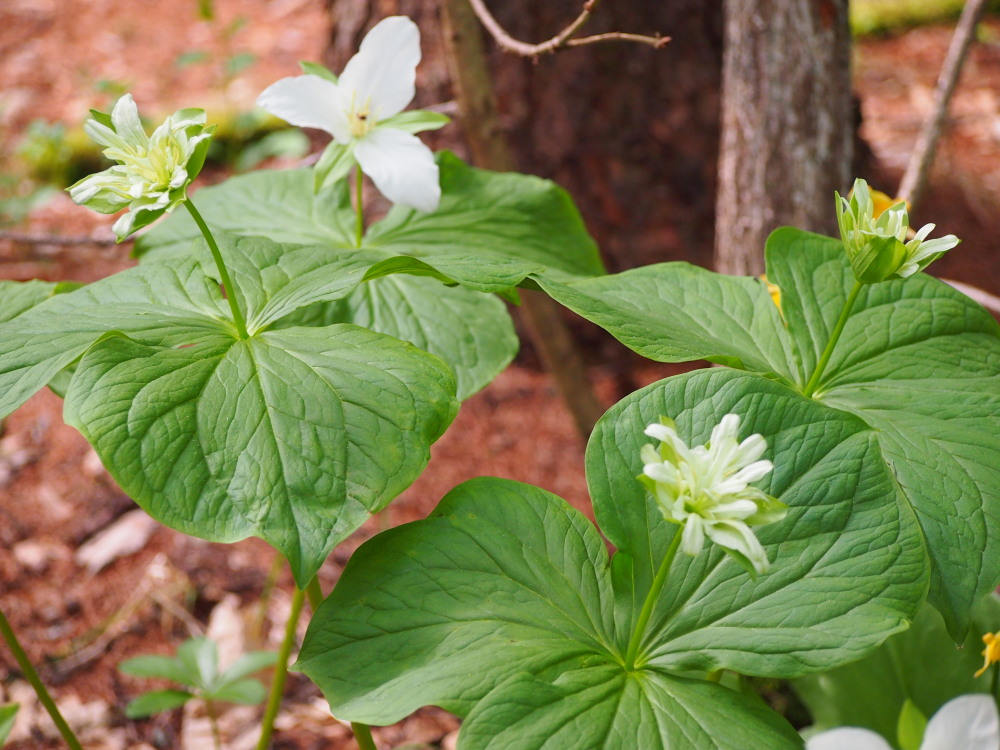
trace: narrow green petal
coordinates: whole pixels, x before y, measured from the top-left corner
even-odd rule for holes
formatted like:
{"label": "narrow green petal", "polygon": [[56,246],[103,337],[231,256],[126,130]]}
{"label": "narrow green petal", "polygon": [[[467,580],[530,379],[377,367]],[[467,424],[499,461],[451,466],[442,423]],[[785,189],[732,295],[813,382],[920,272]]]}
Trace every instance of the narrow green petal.
{"label": "narrow green petal", "polygon": [[126,143],[135,146],[145,146],[148,142],[147,136],[142,126],[134,100],[130,94],[124,94],[115,104],[111,114],[111,118],[117,133]]}

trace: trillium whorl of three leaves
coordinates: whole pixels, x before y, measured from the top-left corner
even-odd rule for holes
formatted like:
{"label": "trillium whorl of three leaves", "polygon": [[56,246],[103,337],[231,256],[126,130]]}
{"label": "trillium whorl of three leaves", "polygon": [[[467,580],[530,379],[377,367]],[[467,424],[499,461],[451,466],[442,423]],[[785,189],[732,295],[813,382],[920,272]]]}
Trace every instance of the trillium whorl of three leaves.
{"label": "trillium whorl of three leaves", "polygon": [[[1000,582],[1000,397],[1000,328],[987,311],[949,286],[921,273],[864,287],[814,394],[818,401],[855,414],[877,431],[880,449],[921,522],[932,570],[930,600],[944,615],[955,638],[962,638],[971,606]],[[660,361],[686,361],[702,358],[765,375],[800,393],[813,372],[855,281],[840,241],[786,227],[775,232],[767,243],[767,276],[781,289],[781,314],[759,280],[720,275],[679,263],[654,265],[602,278],[559,283],[542,278],[538,281],[552,297],[601,326],[642,355]]]}
{"label": "trillium whorl of three leaves", "polygon": [[236,294],[246,310],[252,337],[239,340],[217,285],[203,273],[201,259],[146,264],[43,303],[0,327],[2,361],[0,406],[6,414],[81,355],[67,394],[65,418],[86,436],[120,486],[156,519],[180,531],[216,541],[234,541],[253,535],[263,537],[288,557],[299,585],[305,586],[332,548],[415,479],[429,460],[429,445],[441,435],[456,413],[453,375],[441,360],[397,339],[351,325],[267,330],[271,324],[302,306],[337,299],[350,292],[380,260],[362,254],[325,260],[308,248],[289,248],[258,238],[222,242],[232,268]]}
{"label": "trillium whorl of three leaves", "polygon": [[[298,666],[321,687],[338,718],[379,724],[395,722],[422,705],[435,704],[467,717],[461,748],[634,748],[640,735],[643,748],[800,748],[801,741],[781,719],[735,693],[691,677],[692,672],[728,668],[744,673],[785,677],[825,669],[863,655],[905,624],[927,591],[920,532],[878,454],[872,433],[857,419],[798,396],[770,380],[729,370],[706,370],[660,382],[626,398],[599,422],[588,450],[588,478],[599,523],[619,550],[611,561],[596,529],[562,500],[540,489],[501,479],[475,479],[453,490],[428,519],[394,529],[360,548],[310,626]],[[662,414],[671,414],[688,443],[703,443],[714,425],[728,412],[743,415],[741,433],[763,433],[776,468],[764,489],[790,506],[786,520],[763,528],[759,535],[772,562],[772,572],[753,582],[740,565],[716,549],[676,558],[632,672],[623,669],[623,656],[654,572],[677,527],[665,522],[639,482],[644,427]]]}
{"label": "trillium whorl of three leaves", "polygon": [[[864,287],[817,390],[816,397],[833,407],[854,413],[878,431],[882,452],[916,513],[924,533],[932,570],[930,600],[943,615],[954,638],[963,639],[973,605],[1000,584],[1000,383],[1000,327],[985,309],[944,283],[921,273],[911,277]],[[815,362],[854,281],[837,241],[791,229],[781,229],[769,239],[767,256],[769,278],[781,287],[783,307],[804,377]]]}

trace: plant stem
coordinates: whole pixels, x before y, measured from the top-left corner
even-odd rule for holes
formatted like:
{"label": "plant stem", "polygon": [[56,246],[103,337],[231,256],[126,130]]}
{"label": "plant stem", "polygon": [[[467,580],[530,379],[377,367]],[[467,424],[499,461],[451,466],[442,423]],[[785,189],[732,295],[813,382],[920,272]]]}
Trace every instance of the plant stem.
{"label": "plant stem", "polygon": [[261,594],[256,607],[256,613],[250,624],[248,640],[255,645],[259,645],[263,643],[262,631],[272,593],[285,562],[284,557],[280,554],[276,554],[264,583]]}
{"label": "plant stem", "polygon": [[365,724],[352,722],[351,727],[360,750],[378,750],[374,742],[369,726]]}
{"label": "plant stem", "polygon": [[249,338],[245,319],[237,302],[235,290],[217,244],[207,225],[189,197],[184,204],[198,226],[208,245],[220,274],[225,294],[231,310],[240,338],[245,339]]}
{"label": "plant stem", "polygon": [[210,723],[215,750],[222,750],[222,746],[221,733],[218,725],[216,709],[214,703],[211,699],[206,699],[206,712]]}
{"label": "plant stem", "polygon": [[361,249],[364,230],[363,195],[363,180],[364,174],[360,165],[356,165],[356,207],[356,222],[355,231],[356,247]]}
{"label": "plant stem", "polygon": [[288,670],[288,662],[295,639],[298,622],[305,598],[305,592],[296,586],[294,592],[292,600],[292,608],[286,625],[284,637],[279,652],[278,659],[263,720],[260,738],[256,750],[267,750],[273,731],[274,722],[280,707]]}
{"label": "plant stem", "polygon": [[314,576],[309,583],[305,591],[311,609],[314,614],[322,602],[324,598],[321,587],[318,580],[318,576]]}
{"label": "plant stem", "polygon": [[18,640],[4,613],[0,609],[0,632],[5,640],[22,672],[35,691],[37,696],[49,714],[66,743],[73,750],[82,750],[81,744],[61,714],[56,704],[42,682]]}
{"label": "plant stem", "polygon": [[841,335],[856,301],[864,285],[861,281],[856,281],[846,301],[836,325],[816,367],[802,393],[808,397],[812,396],[818,385],[821,377],[831,357],[837,342]]}
{"label": "plant stem", "polygon": [[647,626],[657,600],[664,586],[671,565],[681,541],[683,528],[678,528],[674,535],[666,554],[655,577],[645,601],[629,643],[625,660],[625,670],[630,671],[635,670],[635,661]]}

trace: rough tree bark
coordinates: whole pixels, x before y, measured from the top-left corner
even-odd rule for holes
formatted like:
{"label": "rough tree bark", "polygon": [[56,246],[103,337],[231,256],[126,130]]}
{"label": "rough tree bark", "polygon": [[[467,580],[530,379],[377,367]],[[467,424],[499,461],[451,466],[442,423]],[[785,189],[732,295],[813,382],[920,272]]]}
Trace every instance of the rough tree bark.
{"label": "rough tree bark", "polygon": [[763,248],[767,235],[776,227],[787,224],[826,234],[837,234],[833,195],[849,188],[853,135],[850,65],[850,41],[847,0],[726,0],[722,108],[722,131],[716,211],[716,270],[736,274],[759,274],[763,272]]}

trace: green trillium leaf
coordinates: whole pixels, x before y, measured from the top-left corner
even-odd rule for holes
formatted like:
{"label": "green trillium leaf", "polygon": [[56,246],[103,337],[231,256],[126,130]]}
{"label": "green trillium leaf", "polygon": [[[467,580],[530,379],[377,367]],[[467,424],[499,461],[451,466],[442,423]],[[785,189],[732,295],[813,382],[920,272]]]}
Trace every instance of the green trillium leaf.
{"label": "green trillium leaf", "polygon": [[350,293],[380,261],[360,252],[348,257],[318,255],[307,248],[280,246],[262,238],[229,238],[220,234],[222,252],[229,258],[235,291],[248,320],[251,338],[239,340],[217,283],[203,273],[204,251],[193,250],[195,257],[172,263],[148,263],[44,302],[0,326],[0,413],[6,414],[79,358],[67,392],[65,419],[84,434],[123,489],[156,519],[178,530],[212,540],[233,541],[253,535],[266,539],[289,558],[299,584],[305,586],[331,548],[417,478],[429,458],[429,445],[441,435],[457,411],[454,376],[440,359],[400,340],[351,325],[268,330],[277,320],[309,305],[333,301]]}
{"label": "green trillium leaf", "polygon": [[[876,431],[885,463],[891,467],[924,532],[932,572],[930,600],[945,616],[956,639],[963,638],[970,606],[1000,583],[1000,405],[1000,328],[987,311],[949,286],[923,274],[864,287],[815,393],[816,400],[855,415]],[[606,329],[637,352],[657,361],[687,361],[702,358],[765,375],[800,393],[815,368],[855,280],[840,241],[785,227],[772,234],[767,247],[767,278],[781,289],[780,312],[758,280],[724,276],[678,263],[660,264],[601,278],[562,282],[540,277],[538,284],[557,300]]]}
{"label": "green trillium leaf", "polygon": [[721,275],[686,263],[666,263],[647,266],[604,277],[580,280],[573,283],[559,283],[544,277],[538,279],[539,286],[557,301],[604,328],[630,348],[652,360],[674,362],[706,359],[744,369],[786,377],[793,367],[788,335],[764,283],[757,279]]}
{"label": "green trillium leaf", "polygon": [[[972,606],[1000,583],[1000,385],[1000,327],[985,309],[949,286],[923,273],[907,278],[865,286],[815,394],[828,405],[856,414],[877,430],[882,451],[914,509],[926,537],[932,572],[930,600],[943,614],[955,639],[963,640]],[[785,228],[771,235],[767,251],[769,278],[782,289],[782,305],[801,366],[797,380],[805,383],[855,281],[839,241]]]}
{"label": "green trillium leaf", "polygon": [[[333,303],[323,303],[304,308],[277,322],[276,327],[296,325],[328,325],[334,323],[349,322],[399,338],[440,357],[451,365],[456,374],[458,399],[464,399],[486,386],[516,355],[519,342],[511,320],[500,300],[463,287],[443,288],[437,280],[402,274],[397,274],[371,280],[361,285],[343,300]],[[446,326],[432,321],[448,321]]]}
{"label": "green trillium leaf", "polygon": [[673,750],[677,748],[696,748],[700,750],[728,750],[802,748],[801,739],[787,723],[757,702],[718,685],[650,670],[627,675],[617,666],[610,665],[561,674],[554,684],[528,674],[516,675],[493,690],[468,716],[462,727],[463,747],[487,750],[555,750],[559,748],[641,748],[645,750]]}
{"label": "green trillium leaf", "polygon": [[[588,449],[588,479],[600,524],[620,550],[611,561],[597,529],[562,500],[539,489],[507,480],[481,478],[456,487],[427,519],[388,531],[360,548],[311,623],[297,666],[320,686],[338,718],[377,724],[391,723],[424,705],[437,705],[468,718],[461,739],[465,748],[635,748],[635,731],[647,732],[649,748],[745,748],[734,727],[744,727],[762,748],[801,747],[801,741],[779,717],[727,689],[692,678],[707,670],[732,669],[745,674],[786,677],[825,669],[865,655],[889,635],[904,628],[927,590],[927,573],[919,528],[880,456],[872,432],[859,419],[804,398],[771,380],[730,370],[706,370],[661,381],[625,399],[599,422]],[[790,506],[787,518],[759,532],[773,570],[753,582],[745,569],[715,548],[694,558],[678,555],[640,648],[637,669],[628,673],[622,665],[631,631],[650,585],[652,564],[663,558],[675,527],[663,521],[638,481],[643,428],[663,415],[672,415],[689,443],[704,441],[712,427],[731,411],[744,417],[742,432],[764,434],[777,469],[765,489]],[[728,723],[710,719],[726,713]]]}
{"label": "green trillium leaf", "polygon": [[35,280],[25,282],[0,281],[0,324],[13,319],[57,294],[65,293],[80,288],[80,284],[69,282],[48,282]]}
{"label": "green trillium leaf", "polygon": [[90,349],[79,364],[66,397],[65,419],[87,438],[120,486],[154,517],[176,530],[217,541],[234,541],[256,534],[286,555],[300,587],[310,580],[329,552],[417,477],[429,459],[429,445],[441,435],[455,414],[452,376],[440,360],[396,339],[351,325],[295,329],[261,333],[248,341],[175,349],[155,348],[113,335]]}
{"label": "green trillium leaf", "polygon": [[217,286],[203,274],[197,260],[191,259],[170,265],[153,265],[131,269],[65,294],[57,295],[0,326],[0,417],[6,416],[47,383],[61,370],[78,358],[97,340],[110,331],[118,331],[140,342],[158,346],[217,345],[233,338],[235,330]]}

